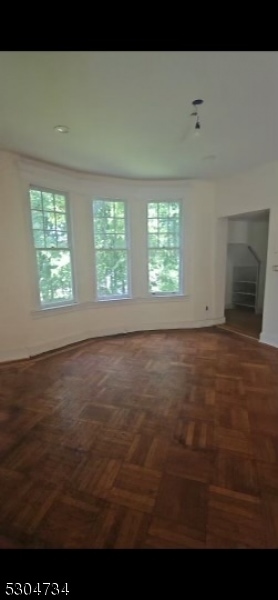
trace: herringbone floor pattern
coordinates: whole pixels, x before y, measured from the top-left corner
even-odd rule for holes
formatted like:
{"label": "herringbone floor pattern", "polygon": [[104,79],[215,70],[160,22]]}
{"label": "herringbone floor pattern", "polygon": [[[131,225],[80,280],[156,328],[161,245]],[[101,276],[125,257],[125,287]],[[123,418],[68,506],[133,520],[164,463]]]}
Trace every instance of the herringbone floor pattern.
{"label": "herringbone floor pattern", "polygon": [[278,351],[220,330],[218,329],[138,333],[90,341],[62,352],[15,364],[2,365],[0,370],[0,547],[19,548],[276,548],[278,542]]}

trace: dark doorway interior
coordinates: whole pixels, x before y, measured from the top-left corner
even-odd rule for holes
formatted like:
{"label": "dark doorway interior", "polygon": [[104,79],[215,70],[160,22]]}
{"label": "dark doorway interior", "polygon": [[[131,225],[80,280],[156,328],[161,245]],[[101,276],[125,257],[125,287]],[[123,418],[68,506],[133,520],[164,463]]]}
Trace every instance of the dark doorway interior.
{"label": "dark doorway interior", "polygon": [[258,339],[262,329],[262,314],[256,314],[252,309],[244,308],[240,308],[238,307],[234,309],[226,309],[225,313],[226,321],[227,322],[220,327],[228,330],[233,331]]}
{"label": "dark doorway interior", "polygon": [[262,329],[262,318],[263,314],[268,242],[269,210],[262,210],[233,216],[228,219],[227,261],[226,270],[225,313],[226,323],[222,326],[225,329],[246,335],[259,340]]}

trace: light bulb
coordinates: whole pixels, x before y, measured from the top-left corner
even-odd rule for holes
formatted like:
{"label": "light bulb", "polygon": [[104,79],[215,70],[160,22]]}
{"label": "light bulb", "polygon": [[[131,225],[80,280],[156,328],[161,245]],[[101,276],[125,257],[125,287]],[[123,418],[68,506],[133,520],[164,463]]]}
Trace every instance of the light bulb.
{"label": "light bulb", "polygon": [[196,123],[194,133],[195,136],[198,137],[200,136],[200,131],[201,129],[199,120],[197,120]]}

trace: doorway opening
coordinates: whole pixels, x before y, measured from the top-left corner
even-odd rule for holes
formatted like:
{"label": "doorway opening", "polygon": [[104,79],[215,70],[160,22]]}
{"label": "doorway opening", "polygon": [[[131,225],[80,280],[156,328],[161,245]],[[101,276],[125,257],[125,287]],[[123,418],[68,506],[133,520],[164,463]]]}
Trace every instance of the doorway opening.
{"label": "doorway opening", "polygon": [[262,330],[262,319],[264,300],[269,224],[269,210],[262,210],[233,216],[228,218],[228,233],[225,300],[225,314],[226,322],[222,327],[226,329],[258,339]]}

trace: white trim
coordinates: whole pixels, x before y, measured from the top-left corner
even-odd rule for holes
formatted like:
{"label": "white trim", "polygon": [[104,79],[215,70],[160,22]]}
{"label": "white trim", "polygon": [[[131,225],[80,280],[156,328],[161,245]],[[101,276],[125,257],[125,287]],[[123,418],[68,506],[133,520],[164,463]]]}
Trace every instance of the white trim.
{"label": "white trim", "polygon": [[135,333],[141,331],[155,331],[157,330],[194,329],[214,326],[225,322],[225,318],[220,318],[216,319],[209,319],[200,321],[196,321],[149,323],[144,323],[139,327],[132,328],[119,327],[113,327],[105,329],[83,331],[82,333],[69,336],[50,341],[46,343],[35,344],[29,348],[12,350],[0,353],[0,362],[5,362],[26,359],[51,350],[61,349],[65,346],[83,341],[90,340],[100,337],[129,333]]}
{"label": "white trim", "polygon": [[120,334],[133,333],[141,331],[176,329],[192,329],[196,328],[209,327],[223,323],[226,319],[220,318],[221,319],[199,321],[191,322],[187,321],[183,322],[178,322],[144,323],[139,327],[129,327],[127,328],[123,326],[117,327],[104,328],[97,330],[86,331],[80,334],[72,335],[45,343],[37,344],[29,348],[29,355],[31,356],[52,350],[57,349],[70,344],[97,338],[102,337]]}
{"label": "white trim", "polygon": [[[152,324],[144,323],[140,328],[135,330],[136,331],[152,330],[183,329],[196,329],[206,327],[210,327],[225,323],[225,318],[219,318],[217,319],[210,319],[195,321],[171,322],[164,322]],[[130,330],[131,333],[133,330]]]}
{"label": "white trim", "polygon": [[278,335],[274,335],[262,332],[260,335],[259,341],[264,344],[278,348]]}
{"label": "white trim", "polygon": [[159,298],[166,298],[170,299],[178,297],[184,297],[184,294],[179,291],[180,292],[149,292],[148,297],[149,298],[154,298],[152,297]]}
{"label": "white trim", "polygon": [[174,295],[172,296],[158,296],[147,298],[122,298],[124,297],[109,299],[101,299],[97,301],[92,301],[68,304],[69,305],[53,306],[45,307],[38,310],[31,311],[31,316],[34,318],[40,318],[56,316],[65,313],[86,310],[90,309],[113,308],[120,306],[147,304],[152,304],[164,302],[166,303],[170,302],[189,302],[189,296]]}

